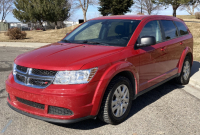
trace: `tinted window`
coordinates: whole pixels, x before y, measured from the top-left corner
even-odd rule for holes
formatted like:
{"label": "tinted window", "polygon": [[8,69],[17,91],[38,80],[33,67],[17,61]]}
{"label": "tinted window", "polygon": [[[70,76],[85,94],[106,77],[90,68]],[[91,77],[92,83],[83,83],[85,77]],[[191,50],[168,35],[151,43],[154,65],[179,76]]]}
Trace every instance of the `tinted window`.
{"label": "tinted window", "polygon": [[112,20],[92,20],[85,23],[76,29],[72,32],[66,37],[61,41],[63,42],[67,42],[80,44],[81,43],[85,44],[100,45],[120,46],[126,46],[130,39],[133,33],[137,27],[140,22],[139,20],[118,20],[114,19]]}
{"label": "tinted window", "polygon": [[118,38],[120,34],[120,37],[129,38],[131,36],[132,36],[133,33],[137,26],[137,22],[136,24],[135,21],[131,21],[131,24],[130,21],[126,21],[120,22],[122,21],[115,21],[117,22],[112,22],[110,25],[110,26],[107,36],[108,37],[118,36]]}
{"label": "tinted window", "polygon": [[180,35],[185,35],[189,33],[187,29],[183,23],[175,21],[175,23],[178,28]]}
{"label": "tinted window", "polygon": [[165,35],[165,39],[167,40],[172,39],[179,36],[178,35],[177,29],[173,22],[171,21],[165,20],[161,20],[162,25],[164,30]]}
{"label": "tinted window", "polygon": [[155,37],[156,41],[157,42],[161,42],[162,40],[162,36],[160,26],[158,21],[152,21],[150,22],[149,22],[145,25],[140,34],[140,37],[138,38],[142,38],[144,36],[151,36]]}
{"label": "tinted window", "polygon": [[124,23],[120,22],[112,22],[110,25],[109,31],[108,32],[107,37],[117,36],[118,34],[118,32],[117,34],[115,30],[116,28],[117,27],[123,27],[124,25]]}

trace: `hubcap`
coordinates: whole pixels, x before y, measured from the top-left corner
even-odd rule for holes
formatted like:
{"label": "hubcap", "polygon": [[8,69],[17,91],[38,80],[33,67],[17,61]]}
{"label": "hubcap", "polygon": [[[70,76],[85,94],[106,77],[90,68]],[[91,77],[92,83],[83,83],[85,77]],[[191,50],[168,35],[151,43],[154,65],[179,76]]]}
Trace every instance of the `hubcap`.
{"label": "hubcap", "polygon": [[127,86],[125,85],[120,85],[115,91],[113,95],[112,100],[111,106],[113,115],[116,117],[120,117],[126,112],[129,102],[129,90]]}
{"label": "hubcap", "polygon": [[183,68],[183,76],[186,81],[189,77],[190,73],[190,65],[189,61],[186,61]]}

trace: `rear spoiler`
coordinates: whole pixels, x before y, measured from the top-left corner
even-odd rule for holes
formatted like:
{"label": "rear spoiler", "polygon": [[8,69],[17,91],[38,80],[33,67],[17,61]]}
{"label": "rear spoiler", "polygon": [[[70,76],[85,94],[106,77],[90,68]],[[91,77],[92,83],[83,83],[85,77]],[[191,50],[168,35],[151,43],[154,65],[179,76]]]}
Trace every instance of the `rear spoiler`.
{"label": "rear spoiler", "polygon": [[184,22],[184,20],[180,18],[176,18],[178,19]]}

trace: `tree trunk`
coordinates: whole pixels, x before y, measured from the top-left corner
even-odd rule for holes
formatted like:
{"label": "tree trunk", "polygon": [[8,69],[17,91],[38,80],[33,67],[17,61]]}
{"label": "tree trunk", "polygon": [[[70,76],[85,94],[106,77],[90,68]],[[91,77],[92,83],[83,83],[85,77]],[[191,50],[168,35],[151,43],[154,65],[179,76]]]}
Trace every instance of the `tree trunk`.
{"label": "tree trunk", "polygon": [[55,21],[55,30],[57,30],[57,21]]}
{"label": "tree trunk", "polygon": [[151,15],[151,11],[149,10],[148,9],[148,14]]}
{"label": "tree trunk", "polygon": [[3,15],[1,21],[2,23],[4,19],[3,20]]}
{"label": "tree trunk", "polygon": [[173,16],[176,17],[176,9],[173,9]]}
{"label": "tree trunk", "polygon": [[195,10],[194,12],[195,7],[192,7],[192,14],[190,15],[194,15],[194,14]]}
{"label": "tree trunk", "polygon": [[45,31],[45,29],[42,22],[40,20],[40,24],[41,26],[43,31]]}
{"label": "tree trunk", "polygon": [[180,5],[172,5],[173,11],[173,16],[176,17],[176,13],[177,9],[179,6]]}
{"label": "tree trunk", "polygon": [[86,11],[83,11],[84,21],[85,23],[87,21],[86,16]]}

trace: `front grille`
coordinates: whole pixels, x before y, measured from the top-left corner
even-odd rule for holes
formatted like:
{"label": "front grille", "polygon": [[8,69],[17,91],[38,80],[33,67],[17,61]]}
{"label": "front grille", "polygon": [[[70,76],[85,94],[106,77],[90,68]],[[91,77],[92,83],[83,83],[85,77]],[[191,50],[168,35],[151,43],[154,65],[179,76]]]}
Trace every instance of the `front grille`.
{"label": "front grille", "polygon": [[19,71],[23,72],[27,72],[27,67],[25,67],[17,65],[16,67]]}
{"label": "front grille", "polygon": [[30,78],[29,80],[29,84],[43,87],[48,86],[51,82],[52,81],[46,80],[34,79]]}
{"label": "front grille", "polygon": [[48,110],[48,114],[59,115],[72,115],[73,113],[71,110],[64,108],[52,106],[49,106]]}
{"label": "front grille", "polygon": [[43,104],[38,103],[30,101],[17,97],[16,98],[17,100],[22,103],[29,106],[40,109],[44,109],[45,107],[45,105]]}
{"label": "front grille", "polygon": [[14,71],[15,71],[13,75],[14,75],[14,78],[15,82],[20,83],[18,84],[24,85],[30,87],[37,88],[41,88],[41,89],[45,88],[51,84],[52,83],[57,72],[57,71],[48,70],[34,69],[21,66],[17,65],[14,67]]}
{"label": "front grille", "polygon": [[57,72],[58,71],[46,70],[36,69],[32,69],[32,74],[46,76],[55,76]]}
{"label": "front grille", "polygon": [[18,74],[16,74],[17,81],[18,80],[21,82],[25,83],[25,77]]}

